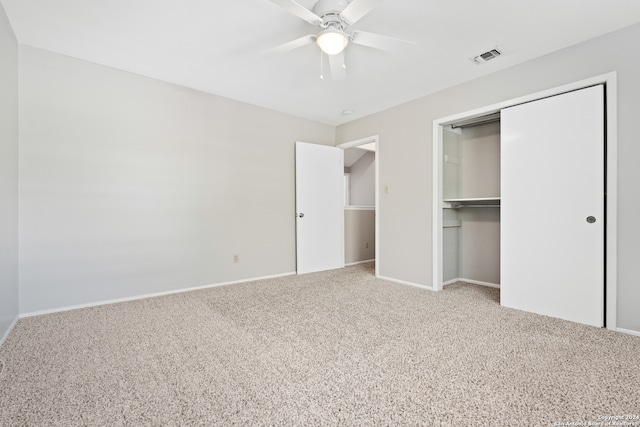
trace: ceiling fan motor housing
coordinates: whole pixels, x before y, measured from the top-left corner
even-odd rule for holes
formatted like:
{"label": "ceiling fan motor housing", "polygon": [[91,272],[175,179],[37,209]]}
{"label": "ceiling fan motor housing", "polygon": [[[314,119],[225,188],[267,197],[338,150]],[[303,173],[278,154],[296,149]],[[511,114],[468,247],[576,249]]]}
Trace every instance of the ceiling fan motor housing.
{"label": "ceiling fan motor housing", "polygon": [[317,15],[322,18],[323,22],[322,26],[325,28],[332,27],[343,29],[343,22],[339,14],[350,4],[345,0],[320,0],[313,6],[313,12]]}

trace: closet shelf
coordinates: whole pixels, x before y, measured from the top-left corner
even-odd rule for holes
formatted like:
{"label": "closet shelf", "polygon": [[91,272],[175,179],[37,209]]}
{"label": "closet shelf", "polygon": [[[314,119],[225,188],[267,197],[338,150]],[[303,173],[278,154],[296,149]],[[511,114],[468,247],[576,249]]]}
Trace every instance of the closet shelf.
{"label": "closet shelf", "polygon": [[454,209],[468,207],[500,207],[500,197],[488,197],[486,198],[452,198],[443,200],[443,208],[450,208]]}

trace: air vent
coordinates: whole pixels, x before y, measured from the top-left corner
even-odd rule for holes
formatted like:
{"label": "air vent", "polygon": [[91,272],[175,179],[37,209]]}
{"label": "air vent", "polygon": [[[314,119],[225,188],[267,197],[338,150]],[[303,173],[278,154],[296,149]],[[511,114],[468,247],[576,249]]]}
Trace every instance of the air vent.
{"label": "air vent", "polygon": [[473,62],[479,65],[484,63],[490,60],[494,59],[502,54],[502,52],[496,48],[489,51],[483,53],[472,58],[471,59]]}

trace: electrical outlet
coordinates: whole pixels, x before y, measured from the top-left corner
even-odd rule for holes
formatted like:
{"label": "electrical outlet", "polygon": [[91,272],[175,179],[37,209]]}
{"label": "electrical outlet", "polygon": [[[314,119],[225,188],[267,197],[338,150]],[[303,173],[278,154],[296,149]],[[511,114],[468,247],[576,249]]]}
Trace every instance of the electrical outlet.
{"label": "electrical outlet", "polygon": [[239,263],[239,254],[234,254],[233,257],[233,263]]}
{"label": "electrical outlet", "polygon": [[365,243],[365,248],[369,248],[369,243],[367,240]]}

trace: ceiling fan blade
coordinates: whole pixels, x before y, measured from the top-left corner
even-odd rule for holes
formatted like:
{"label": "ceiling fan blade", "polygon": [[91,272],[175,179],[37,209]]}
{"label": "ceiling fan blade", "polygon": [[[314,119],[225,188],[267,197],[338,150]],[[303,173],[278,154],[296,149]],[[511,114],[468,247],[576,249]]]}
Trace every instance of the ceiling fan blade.
{"label": "ceiling fan blade", "polygon": [[280,6],[296,16],[312,24],[317,25],[322,24],[322,18],[318,16],[314,13],[298,3],[293,0],[270,0],[274,3]]}
{"label": "ceiling fan blade", "polygon": [[308,44],[314,43],[316,39],[316,35],[310,34],[274,47],[266,50],[262,52],[262,55],[269,56],[283,53],[299,48]]}
{"label": "ceiling fan blade", "polygon": [[415,42],[404,40],[369,32],[361,31],[354,31],[352,41],[353,43],[387,51],[391,51],[397,48],[405,47],[409,45],[415,45]]}
{"label": "ceiling fan blade", "polygon": [[349,25],[352,25],[363,17],[382,2],[382,0],[354,0],[340,13],[340,17]]}
{"label": "ceiling fan blade", "polygon": [[329,60],[332,80],[340,80],[346,78],[346,71],[344,63],[345,54],[343,49],[340,53],[332,55],[327,55],[329,56]]}

